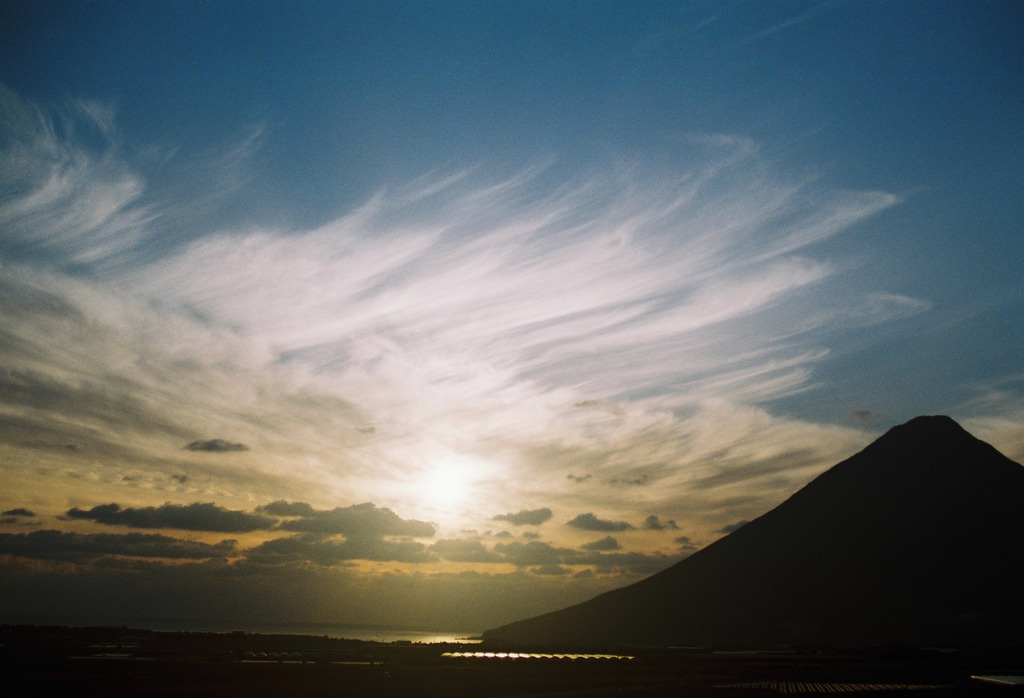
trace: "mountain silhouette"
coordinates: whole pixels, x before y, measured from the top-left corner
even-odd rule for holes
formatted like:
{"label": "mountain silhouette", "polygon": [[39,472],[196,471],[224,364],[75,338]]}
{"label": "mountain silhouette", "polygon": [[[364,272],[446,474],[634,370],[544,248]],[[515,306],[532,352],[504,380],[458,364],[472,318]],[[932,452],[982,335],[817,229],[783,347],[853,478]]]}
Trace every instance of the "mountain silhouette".
{"label": "mountain silhouette", "polygon": [[562,610],[484,632],[484,641],[540,645],[595,646],[654,645],[767,647],[785,645],[878,646],[898,644],[917,646],[986,646],[1024,643],[1024,469],[944,416],[919,417],[894,428],[860,452],[829,469],[771,511],[671,567],[647,579]]}

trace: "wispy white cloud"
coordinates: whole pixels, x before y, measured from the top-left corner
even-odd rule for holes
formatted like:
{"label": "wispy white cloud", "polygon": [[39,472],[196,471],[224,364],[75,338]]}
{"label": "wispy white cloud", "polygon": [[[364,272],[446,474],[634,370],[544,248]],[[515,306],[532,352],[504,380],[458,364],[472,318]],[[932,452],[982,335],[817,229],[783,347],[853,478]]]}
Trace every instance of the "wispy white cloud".
{"label": "wispy white cloud", "polygon": [[[881,192],[831,191],[812,179],[794,180],[764,159],[753,141],[720,135],[701,139],[683,174],[620,168],[576,181],[559,181],[543,166],[489,179],[484,166],[440,173],[381,191],[347,214],[316,228],[235,227],[210,235],[184,234],[186,247],[134,247],[153,235],[142,178],[117,159],[117,150],[90,156],[39,110],[6,92],[6,119],[19,127],[8,148],[40,172],[70,172],[52,195],[34,179],[5,199],[0,210],[38,260],[4,264],[1,280],[8,290],[0,352],[12,389],[3,408],[17,426],[6,444],[56,442],[81,445],[76,455],[62,452],[59,467],[94,484],[60,505],[85,509],[113,500],[144,507],[153,492],[172,493],[176,504],[209,500],[229,508],[286,497],[328,509],[370,500],[405,517],[439,523],[441,536],[463,527],[486,526],[496,511],[531,511],[543,505],[565,519],[588,509],[606,520],[639,521],[656,510],[699,537],[759,511],[866,440],[862,431],[772,416],[767,404],[815,386],[814,368],[828,356],[830,330],[919,313],[925,302],[881,291],[867,296],[848,290],[822,243],[899,200]],[[184,444],[215,438],[249,447],[217,458],[181,448]],[[266,134],[257,128],[226,164],[232,170]],[[39,220],[67,221],[57,234],[38,234]],[[74,276],[58,270],[71,261],[91,261]],[[94,196],[113,180],[120,196]],[[100,494],[116,482],[125,495]],[[51,164],[81,161],[78,169]]]}
{"label": "wispy white cloud", "polygon": [[792,16],[786,19],[772,24],[764,28],[753,35],[741,41],[740,43],[748,43],[753,41],[770,37],[811,20],[827,11],[833,6],[834,2],[829,1],[820,3],[801,13]]}
{"label": "wispy white cloud", "polygon": [[[768,310],[799,289],[825,281],[831,272],[830,264],[793,253],[858,221],[848,195],[842,195],[841,216],[804,211],[806,191],[784,185],[735,183],[719,192],[720,182],[706,181],[684,196],[673,187],[612,179],[548,195],[536,193],[536,175],[467,189],[461,176],[448,188],[425,186],[432,200],[418,213],[382,194],[351,215],[308,233],[264,230],[227,234],[199,241],[179,255],[148,266],[132,282],[142,291],[195,309],[263,341],[286,358],[326,365],[399,352],[415,358],[422,370],[431,368],[419,353],[458,359],[461,366],[481,366],[508,379],[541,378],[551,382],[567,362],[619,385],[611,390],[644,389],[693,368],[684,358],[658,363],[654,375],[646,375],[644,363],[620,360],[639,347],[656,355],[662,348],[708,350],[728,330],[727,325]],[[870,195],[862,202],[860,219],[875,213],[883,204]],[[686,204],[699,195],[702,203]]]}
{"label": "wispy white cloud", "polygon": [[954,408],[951,412],[963,416],[963,425],[976,436],[992,444],[1013,460],[1024,464],[1024,374],[1017,374],[970,386],[974,394],[970,400]]}
{"label": "wispy white cloud", "polygon": [[[75,121],[58,122],[38,107],[23,100],[6,86],[0,85],[0,191],[6,192],[0,199],[0,227],[4,229],[5,246],[31,254],[45,253],[51,260],[69,263],[93,263],[123,254],[140,242],[156,215],[153,209],[141,203],[145,182],[125,165],[109,142],[98,149],[87,148],[74,138]],[[111,133],[113,116],[109,109],[95,103],[81,102],[76,113],[105,137]]]}
{"label": "wispy white cloud", "polygon": [[117,132],[117,113],[114,104],[93,100],[82,99],[73,102],[73,106],[84,116],[87,124],[109,139],[115,136]]}
{"label": "wispy white cloud", "polygon": [[901,294],[875,292],[865,294],[847,310],[847,318],[855,324],[872,325],[908,317],[927,311],[933,305],[928,300],[909,297]]}

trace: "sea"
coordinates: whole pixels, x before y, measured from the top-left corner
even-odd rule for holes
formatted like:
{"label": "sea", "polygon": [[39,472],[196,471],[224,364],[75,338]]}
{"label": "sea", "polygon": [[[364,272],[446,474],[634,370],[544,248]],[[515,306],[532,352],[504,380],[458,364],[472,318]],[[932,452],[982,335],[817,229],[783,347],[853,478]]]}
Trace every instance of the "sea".
{"label": "sea", "polygon": [[226,633],[240,631],[245,633],[299,635],[360,640],[386,643],[401,642],[430,644],[439,643],[475,644],[480,642],[479,632],[464,630],[408,628],[394,626],[322,623],[281,623],[196,619],[186,619],[95,617],[34,615],[30,616],[0,616],[0,624],[17,625],[48,625],[74,627],[120,627],[169,632],[203,632]]}

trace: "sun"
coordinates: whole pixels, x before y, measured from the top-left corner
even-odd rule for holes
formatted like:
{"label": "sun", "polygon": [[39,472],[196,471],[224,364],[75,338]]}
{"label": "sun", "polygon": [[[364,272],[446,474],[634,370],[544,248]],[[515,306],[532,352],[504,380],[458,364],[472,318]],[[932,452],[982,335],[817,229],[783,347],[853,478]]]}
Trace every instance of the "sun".
{"label": "sun", "polygon": [[445,460],[428,466],[422,484],[424,498],[439,507],[446,508],[453,508],[466,500],[470,494],[471,486],[471,474],[466,464],[452,459]]}
{"label": "sun", "polygon": [[444,457],[433,457],[424,465],[417,482],[415,496],[432,509],[440,513],[453,513],[474,498],[474,493],[484,476],[487,469],[486,464],[476,459],[447,453]]}

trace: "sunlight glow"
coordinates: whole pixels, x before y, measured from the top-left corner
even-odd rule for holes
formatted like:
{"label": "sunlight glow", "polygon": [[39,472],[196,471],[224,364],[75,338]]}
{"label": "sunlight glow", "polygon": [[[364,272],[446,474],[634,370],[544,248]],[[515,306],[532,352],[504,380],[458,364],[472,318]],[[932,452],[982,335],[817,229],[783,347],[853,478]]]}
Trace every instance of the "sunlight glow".
{"label": "sunlight glow", "polygon": [[468,500],[473,491],[473,485],[479,480],[485,465],[470,458],[453,455],[445,455],[431,459],[423,469],[418,480],[418,494],[429,504],[443,511],[453,510]]}

